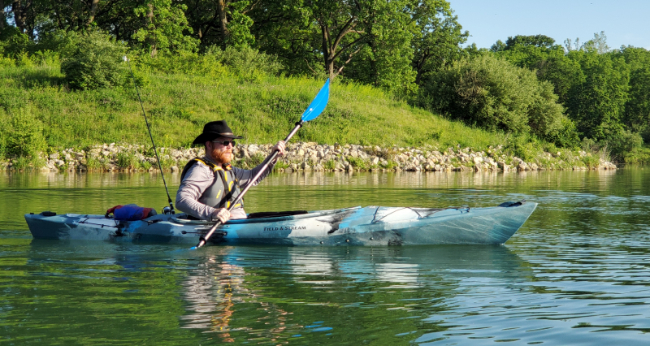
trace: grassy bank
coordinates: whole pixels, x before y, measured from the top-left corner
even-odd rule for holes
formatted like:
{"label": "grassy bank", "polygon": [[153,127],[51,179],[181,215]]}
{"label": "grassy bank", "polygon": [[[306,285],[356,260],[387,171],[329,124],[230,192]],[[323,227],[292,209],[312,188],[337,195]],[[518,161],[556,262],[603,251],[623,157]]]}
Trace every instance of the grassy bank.
{"label": "grassy bank", "polygon": [[[88,91],[69,91],[65,85],[57,61],[46,61],[38,64],[28,63],[23,66],[0,66],[0,159],[18,158],[40,150],[47,153],[66,148],[88,148],[96,144],[117,142],[148,145],[150,141],[134,87],[129,87]],[[156,143],[160,146],[175,148],[187,147],[208,121],[226,119],[234,131],[244,136],[243,143],[266,144],[285,137],[324,82],[310,79],[261,76],[245,79],[225,73],[217,78],[174,74],[149,74],[139,72],[144,84],[140,91]],[[530,138],[472,128],[406,104],[391,97],[379,89],[367,86],[335,83],[332,87],[329,104],[321,116],[308,124],[294,137],[295,141],[314,142],[321,144],[349,144],[420,147],[429,146],[441,149],[467,147],[480,151],[501,145],[509,155],[529,160],[545,152],[558,152],[554,145]]]}

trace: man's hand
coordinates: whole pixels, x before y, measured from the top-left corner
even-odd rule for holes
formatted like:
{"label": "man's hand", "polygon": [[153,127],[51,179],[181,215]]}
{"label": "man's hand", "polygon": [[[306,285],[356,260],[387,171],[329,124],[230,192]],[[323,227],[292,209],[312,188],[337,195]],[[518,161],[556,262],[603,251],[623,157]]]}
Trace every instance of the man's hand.
{"label": "man's hand", "polygon": [[225,208],[220,208],[215,210],[211,216],[211,220],[213,221],[217,221],[218,220],[222,222],[220,223],[226,223],[230,218],[230,212]]}
{"label": "man's hand", "polygon": [[272,152],[273,151],[277,150],[279,156],[284,156],[285,154],[285,142],[281,140],[272,148]]}

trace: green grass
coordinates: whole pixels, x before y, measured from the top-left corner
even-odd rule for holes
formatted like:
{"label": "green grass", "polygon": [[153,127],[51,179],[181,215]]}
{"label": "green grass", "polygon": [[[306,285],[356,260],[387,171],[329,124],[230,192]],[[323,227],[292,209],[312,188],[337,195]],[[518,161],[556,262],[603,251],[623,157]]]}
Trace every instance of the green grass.
{"label": "green grass", "polygon": [[[285,137],[321,87],[324,82],[305,78],[269,77],[259,78],[252,82],[244,82],[239,78],[225,75],[220,78],[182,75],[147,74],[147,85],[141,88],[141,95],[156,144],[161,147],[188,147],[206,122],[225,118],[236,133],[244,136],[243,143],[269,144]],[[0,136],[12,131],[9,125],[12,116],[26,110],[42,123],[44,137],[49,148],[83,148],[102,143],[125,143],[149,145],[150,141],[135,90],[130,88],[121,88],[86,91],[71,91],[66,88],[56,61],[20,67],[0,66]],[[470,147],[476,150],[486,150],[489,146],[506,145],[513,141],[512,136],[469,127],[396,100],[379,89],[365,85],[332,83],[329,105],[321,116],[303,126],[292,141],[310,141],[322,144],[354,144],[388,146],[435,147],[444,151],[449,147]],[[509,145],[513,150],[531,156],[548,144],[534,141]],[[135,166],[134,162],[125,157],[120,165]]]}

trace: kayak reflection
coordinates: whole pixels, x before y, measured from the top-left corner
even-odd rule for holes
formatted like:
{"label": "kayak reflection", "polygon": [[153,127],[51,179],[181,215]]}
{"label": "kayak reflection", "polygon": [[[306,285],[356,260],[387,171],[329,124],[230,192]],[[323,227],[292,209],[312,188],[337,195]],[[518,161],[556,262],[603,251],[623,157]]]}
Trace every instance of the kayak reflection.
{"label": "kayak reflection", "polygon": [[433,308],[432,302],[448,299],[459,293],[465,284],[485,283],[494,280],[508,283],[523,282],[531,273],[526,270],[527,264],[505,246],[442,246],[355,248],[291,248],[241,246],[237,247],[215,247],[207,249],[197,268],[189,271],[183,282],[183,297],[187,304],[185,315],[181,317],[184,328],[193,328],[216,333],[222,341],[240,342],[251,338],[274,342],[317,329],[329,328],[340,323],[339,318],[361,320],[388,318],[395,319],[395,309],[399,309],[406,324],[414,315]]}

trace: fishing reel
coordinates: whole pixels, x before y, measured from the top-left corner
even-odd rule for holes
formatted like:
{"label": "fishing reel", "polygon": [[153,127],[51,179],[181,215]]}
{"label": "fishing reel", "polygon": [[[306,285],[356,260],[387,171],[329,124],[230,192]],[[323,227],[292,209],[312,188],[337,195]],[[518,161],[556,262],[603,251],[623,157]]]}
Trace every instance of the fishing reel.
{"label": "fishing reel", "polygon": [[166,215],[175,214],[174,210],[171,207],[167,206],[165,207],[164,207],[162,211],[164,212],[162,213]]}

